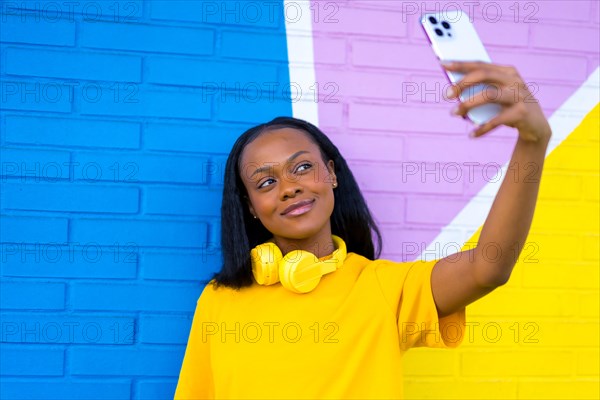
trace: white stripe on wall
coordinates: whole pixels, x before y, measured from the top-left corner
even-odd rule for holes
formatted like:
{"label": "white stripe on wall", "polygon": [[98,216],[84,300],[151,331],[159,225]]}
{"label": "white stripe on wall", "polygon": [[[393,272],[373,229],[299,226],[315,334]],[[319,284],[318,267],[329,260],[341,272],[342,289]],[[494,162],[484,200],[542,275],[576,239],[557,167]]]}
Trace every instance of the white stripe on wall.
{"label": "white stripe on wall", "polygon": [[310,88],[316,84],[316,76],[314,64],[314,57],[312,23],[312,17],[309,0],[284,0],[284,17],[286,30],[287,46],[289,65],[290,82],[292,91],[292,104],[293,116],[307,121],[318,126],[318,104],[314,98],[314,93]]}

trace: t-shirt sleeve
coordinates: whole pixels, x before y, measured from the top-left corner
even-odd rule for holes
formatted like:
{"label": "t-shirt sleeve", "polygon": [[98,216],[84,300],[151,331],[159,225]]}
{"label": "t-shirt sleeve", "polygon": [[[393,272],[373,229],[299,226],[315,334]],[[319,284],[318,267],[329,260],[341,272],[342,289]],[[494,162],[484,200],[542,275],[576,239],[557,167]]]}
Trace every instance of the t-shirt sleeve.
{"label": "t-shirt sleeve", "polygon": [[209,336],[205,330],[210,329],[210,324],[207,324],[210,307],[212,289],[209,283],[205,288],[197,302],[189,337],[174,397],[174,400],[210,399],[214,399],[214,391],[211,365],[210,358],[210,349]]}
{"label": "t-shirt sleeve", "polygon": [[396,315],[400,346],[404,352],[412,347],[446,347],[451,348],[459,346],[462,341],[465,330],[465,308],[443,318],[439,318],[433,297],[431,286],[431,275],[433,268],[438,260],[431,261],[420,261],[399,263],[391,261],[380,262],[375,269],[377,278],[384,296]]}

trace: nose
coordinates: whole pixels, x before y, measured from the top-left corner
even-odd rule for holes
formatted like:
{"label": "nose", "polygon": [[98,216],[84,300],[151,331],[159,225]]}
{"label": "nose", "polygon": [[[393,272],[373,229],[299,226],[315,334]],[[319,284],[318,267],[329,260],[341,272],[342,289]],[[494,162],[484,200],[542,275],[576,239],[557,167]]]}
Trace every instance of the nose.
{"label": "nose", "polygon": [[291,181],[291,182],[282,181],[282,184],[280,185],[281,199],[284,200],[288,198],[292,198],[296,196],[298,194],[302,193],[303,190],[301,186],[296,182]]}

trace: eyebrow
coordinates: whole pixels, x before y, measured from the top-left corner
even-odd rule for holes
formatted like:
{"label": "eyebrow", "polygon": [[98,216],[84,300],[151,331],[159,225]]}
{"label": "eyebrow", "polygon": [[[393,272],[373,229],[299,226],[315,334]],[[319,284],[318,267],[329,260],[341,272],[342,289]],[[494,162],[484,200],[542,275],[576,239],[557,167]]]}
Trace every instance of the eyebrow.
{"label": "eyebrow", "polygon": [[[292,155],[287,159],[286,163],[288,163],[292,161],[299,156],[306,153],[310,152],[305,150],[300,150]],[[268,170],[272,168],[272,166],[263,166],[254,171],[250,177],[251,178],[255,175],[261,172]]]}

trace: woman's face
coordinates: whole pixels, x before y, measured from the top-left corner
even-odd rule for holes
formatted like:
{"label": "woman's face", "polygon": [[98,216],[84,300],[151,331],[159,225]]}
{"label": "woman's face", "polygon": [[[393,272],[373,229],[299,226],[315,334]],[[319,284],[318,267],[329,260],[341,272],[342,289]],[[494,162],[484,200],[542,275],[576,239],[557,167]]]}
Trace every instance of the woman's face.
{"label": "woman's face", "polygon": [[330,218],[334,207],[333,183],[337,183],[334,171],[334,163],[330,160],[326,165],[321,157],[320,149],[309,137],[307,133],[293,128],[282,128],[264,132],[244,148],[240,162],[240,174],[248,195],[249,209],[274,236],[277,242],[287,239],[306,240],[331,240]]}

